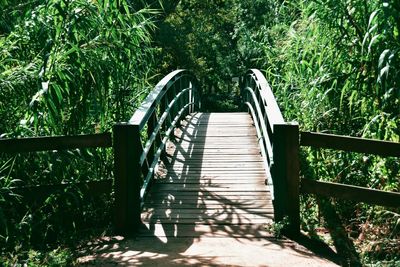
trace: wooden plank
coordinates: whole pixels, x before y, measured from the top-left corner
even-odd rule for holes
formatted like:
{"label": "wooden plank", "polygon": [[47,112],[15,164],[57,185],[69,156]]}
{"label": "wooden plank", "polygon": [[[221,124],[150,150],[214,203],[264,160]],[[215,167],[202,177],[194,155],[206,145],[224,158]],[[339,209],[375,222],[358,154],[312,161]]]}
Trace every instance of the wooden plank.
{"label": "wooden plank", "polygon": [[256,136],[251,135],[243,137],[232,136],[224,137],[212,136],[208,136],[204,138],[190,138],[186,136],[182,136],[178,135],[180,136],[175,136],[174,138],[177,142],[181,141],[185,141],[193,143],[195,143],[214,142],[230,142],[234,141],[239,142],[245,141],[246,142],[250,142],[255,140]]}
{"label": "wooden plank", "polygon": [[[247,153],[245,158],[243,156],[243,162],[250,161],[254,161],[256,158],[258,161],[262,160],[260,153],[260,151],[255,149],[203,149],[205,150],[190,149],[186,150],[177,148],[179,149],[174,150],[172,149],[168,149],[168,153],[170,158],[180,160],[184,159],[187,160],[199,160],[228,159],[226,160],[233,159],[240,159],[241,153]],[[221,157],[222,154],[225,157]]]}
{"label": "wooden plank", "polygon": [[273,219],[273,214],[269,214],[268,216],[248,216],[246,217],[236,216],[233,218],[226,219],[222,218],[216,218],[212,216],[201,218],[171,218],[173,219],[163,217],[159,218],[163,223],[184,224],[193,224],[216,225],[250,225],[263,223],[265,224],[269,222]]}
{"label": "wooden plank", "polygon": [[167,178],[165,179],[158,179],[153,182],[156,184],[199,184],[203,185],[210,184],[245,184],[258,185],[263,186],[265,181],[264,179],[260,179],[256,180],[252,179],[226,179],[222,178],[218,179],[209,178],[205,179],[196,179],[198,178],[187,179],[183,178],[183,179],[178,178],[174,179]]}
{"label": "wooden plank", "polygon": [[378,205],[390,207],[400,207],[400,193],[396,192],[390,192],[368,188],[350,185],[329,182],[317,181],[309,179],[301,179],[301,193],[322,195],[324,196],[350,200],[358,202],[365,202],[363,203]]}
{"label": "wooden plank", "polygon": [[232,154],[227,157],[223,157],[223,158],[217,155],[198,155],[190,157],[184,157],[181,155],[167,155],[167,157],[173,157],[172,161],[186,160],[188,163],[193,161],[208,162],[222,162],[226,161],[231,162],[229,161],[238,162],[236,161],[245,162],[251,162],[258,161],[258,162],[262,161],[261,157],[254,157],[254,155],[240,156],[242,155]]}
{"label": "wooden plank", "polygon": [[225,143],[227,144],[219,143],[214,143],[206,142],[208,143],[199,144],[189,143],[191,144],[186,143],[182,144],[175,144],[175,146],[179,149],[193,149],[197,150],[214,149],[250,149],[259,150],[259,146],[258,145],[253,143],[251,144],[239,144]]}
{"label": "wooden plank", "polygon": [[252,198],[248,197],[251,195],[244,195],[236,196],[232,195],[224,197],[218,197],[218,195],[213,196],[213,195],[203,196],[192,194],[193,195],[159,194],[154,194],[150,194],[151,197],[148,197],[144,203],[146,204],[163,205],[222,205],[246,205],[265,206],[272,206],[271,195],[265,192],[264,195],[257,195]]}
{"label": "wooden plank", "polygon": [[211,122],[199,122],[193,123],[185,121],[183,121],[181,122],[182,128],[189,127],[197,127],[195,126],[204,127],[210,127],[215,125],[225,127],[252,127],[253,125],[253,121],[250,119],[246,120],[244,120],[239,122],[231,121]]}
{"label": "wooden plank", "polygon": [[248,200],[239,202],[240,201],[225,201],[223,202],[215,200],[204,200],[203,202],[199,201],[191,200],[184,200],[186,201],[179,200],[179,202],[167,202],[161,199],[157,200],[151,201],[145,203],[144,209],[171,208],[199,208],[203,209],[212,208],[234,208],[238,209],[249,208],[258,208],[262,209],[265,208],[269,209],[273,209],[272,201],[268,200],[256,201],[258,202]]}
{"label": "wooden plank", "polygon": [[187,151],[181,149],[178,151],[182,151],[185,153],[191,153],[195,154],[200,153],[205,154],[219,152],[217,153],[232,154],[240,154],[240,152],[245,153],[253,153],[258,152],[259,154],[259,148],[252,148],[242,147],[238,148],[234,147],[226,148],[204,148],[202,147],[200,148]]}
{"label": "wooden plank", "polygon": [[200,222],[204,221],[215,222],[220,221],[225,223],[229,222],[234,224],[243,221],[263,221],[267,218],[271,218],[272,212],[265,212],[261,214],[247,213],[229,213],[225,211],[218,212],[212,213],[202,213],[204,214],[195,213],[191,214],[171,212],[171,214],[167,213],[163,210],[157,214],[142,212],[142,220],[146,221],[151,219],[151,217],[155,217],[159,220],[168,220],[179,223],[196,222]]}
{"label": "wooden plank", "polygon": [[149,195],[145,202],[145,206],[150,207],[149,205],[160,205],[185,204],[212,204],[219,203],[229,205],[250,205],[254,204],[259,203],[259,205],[272,205],[271,196],[267,193],[255,195],[242,195],[238,196],[232,195],[228,195],[224,197],[221,197],[216,194],[207,196],[200,196],[192,194],[191,195],[175,194],[173,192],[170,194],[165,194],[166,192],[160,193],[154,193]]}
{"label": "wooden plank", "polygon": [[146,202],[144,206],[144,210],[148,209],[161,208],[185,209],[197,209],[199,208],[204,209],[211,208],[209,209],[224,208],[234,208],[239,209],[248,208],[269,209],[273,209],[272,202],[264,200],[256,202],[257,201],[237,202],[226,202],[222,203],[216,200],[211,200],[202,202],[196,201],[186,201],[182,203],[176,203],[172,202],[168,203],[164,203],[155,201],[151,202]]}
{"label": "wooden plank", "polygon": [[208,149],[203,149],[205,150],[184,151],[177,151],[181,154],[184,155],[208,155],[206,154],[212,155],[216,155],[214,154],[221,155],[241,155],[241,153],[245,153],[248,155],[256,155],[260,154],[259,150],[255,149]]}
{"label": "wooden plank", "polygon": [[197,168],[206,168],[204,169],[211,168],[221,168],[221,165],[224,165],[225,168],[243,168],[241,167],[248,168],[254,168],[252,167],[260,168],[264,168],[263,162],[259,161],[249,162],[240,162],[242,161],[236,162],[225,162],[222,164],[219,162],[212,161],[206,162],[196,161],[198,162],[193,162],[189,163],[185,162],[186,163],[180,162],[174,162],[173,165],[168,165],[168,167],[172,167],[177,169],[180,168],[184,167]]}
{"label": "wooden plank", "polygon": [[[265,173],[265,169],[261,167],[255,166],[245,167],[229,166],[223,167],[225,166],[207,166],[203,167],[198,165],[196,166],[188,165],[184,165],[182,166],[176,166],[178,167],[173,166],[169,166],[166,168],[164,170],[176,176],[176,173],[183,175],[198,173],[202,172],[206,173],[225,174],[232,174],[253,173],[259,173],[263,174]],[[211,175],[207,175],[211,177],[213,176]]]}
{"label": "wooden plank", "polygon": [[[257,170],[240,170],[242,169],[234,170],[226,170],[220,169],[222,170],[188,170],[181,174],[184,175],[205,175],[209,176],[220,175],[226,175],[235,174],[233,175],[239,174],[244,175],[244,176],[248,174],[249,175],[256,174],[265,175],[265,171],[263,169]],[[173,172],[173,170],[168,170],[171,172]]]}
{"label": "wooden plank", "polygon": [[182,172],[183,174],[188,173],[194,174],[195,173],[218,173],[222,172],[227,174],[230,173],[265,173],[264,168],[260,167],[251,167],[245,168],[241,167],[237,168],[233,167],[220,167],[216,166],[212,167],[201,167],[185,166],[187,167],[166,168],[167,171],[176,172]]}
{"label": "wooden plank", "polygon": [[253,193],[259,192],[259,193],[263,192],[265,193],[270,192],[266,189],[262,189],[261,186],[251,186],[238,185],[237,187],[219,186],[189,186],[189,185],[181,188],[177,188],[177,187],[178,186],[174,185],[164,184],[166,185],[161,186],[156,190],[153,191],[156,192],[174,192],[178,191],[197,192],[201,189],[202,190],[206,190],[211,192],[223,194],[227,192],[237,192],[237,194],[239,194],[245,190],[249,192],[255,192]]}
{"label": "wooden plank", "polygon": [[[211,137],[224,137],[222,138],[229,137],[247,137],[252,136],[256,137],[256,132],[252,133],[244,132],[236,132],[228,133],[224,132],[216,133],[201,132],[195,134],[195,138],[203,138],[203,139]],[[192,134],[184,133],[180,133],[175,135],[175,136],[180,137],[183,135],[187,135],[192,136]]]}
{"label": "wooden plank", "polygon": [[110,133],[103,133],[99,134],[78,135],[74,136],[58,136],[36,137],[25,138],[15,139],[0,139],[0,152],[10,153],[33,152],[38,151],[61,150],[81,148],[112,147],[112,141]]}
{"label": "wooden plank", "polygon": [[[178,215],[181,218],[186,218],[197,217],[200,215],[206,215],[211,216],[216,214],[219,215],[225,214],[228,208],[230,213],[231,212],[235,214],[248,214],[246,213],[257,215],[270,214],[274,211],[271,207],[267,208],[261,208],[239,207],[229,207],[225,205],[221,205],[218,207],[209,207],[201,208],[197,207],[195,208],[190,208],[174,207],[176,208],[168,207],[164,207],[161,209],[163,213],[170,213]],[[159,209],[149,208],[143,210],[142,215],[147,216],[145,217],[151,216],[155,213],[157,213]],[[167,217],[171,217],[168,214]]]}
{"label": "wooden plank", "polygon": [[249,133],[251,133],[255,132],[255,129],[254,128],[246,127],[236,127],[238,126],[232,127],[223,127],[219,126],[217,127],[194,127],[178,128],[177,130],[178,134],[180,132],[191,134],[197,132],[195,133],[202,132],[212,133],[215,132],[222,132],[233,133],[237,131]]}
{"label": "wooden plank", "polygon": [[199,191],[195,194],[191,191],[161,191],[157,188],[153,188],[150,192],[149,195],[153,196],[158,195],[176,197],[182,197],[187,196],[191,198],[195,197],[199,198],[210,198],[210,197],[222,199],[258,199],[261,197],[270,197],[270,191],[258,191],[254,192],[250,191],[227,191],[220,195],[215,192],[209,191]]}
{"label": "wooden plank", "polygon": [[200,180],[202,181],[194,180],[178,180],[170,182],[169,183],[167,179],[166,181],[162,181],[160,182],[158,181],[154,183],[153,187],[164,185],[175,185],[176,187],[197,186],[203,188],[206,186],[216,186],[221,185],[221,187],[232,186],[244,186],[244,188],[251,186],[262,188],[266,186],[265,184],[265,180],[253,181],[236,182],[231,180],[227,181],[223,180],[218,180],[214,181],[210,180]]}
{"label": "wooden plank", "polygon": [[[200,180],[221,179],[232,179],[258,180],[264,180],[265,178],[265,173],[248,175],[234,173],[229,174],[221,173],[220,174],[208,175],[203,175],[183,174],[171,174],[167,176],[168,177],[163,179],[170,179],[174,180],[179,179],[189,179]],[[154,180],[162,179],[164,178],[160,177],[159,177]]]}
{"label": "wooden plank", "polygon": [[266,186],[264,181],[255,182],[251,181],[237,183],[230,181],[226,181],[220,180],[215,182],[207,181],[176,181],[170,182],[166,181],[162,182],[158,181],[154,184],[161,185],[173,185],[177,187],[191,188],[194,187],[202,188],[209,187],[232,188],[238,188],[242,187],[245,190],[249,188],[258,188]]}
{"label": "wooden plank", "polygon": [[217,132],[222,130],[227,132],[232,133],[237,130],[245,132],[251,132],[256,131],[254,130],[252,125],[246,123],[245,125],[226,125],[226,126],[219,124],[212,125],[208,124],[207,126],[201,126],[193,125],[181,126],[176,133],[178,134],[183,132],[184,133],[188,133],[192,134],[194,132]]}
{"label": "wooden plank", "polygon": [[[161,237],[175,237],[179,236],[180,238],[185,237],[198,237],[200,232],[203,237],[223,237],[246,238],[260,238],[271,237],[271,233],[265,230],[265,224],[260,224],[248,225],[248,227],[244,227],[234,226],[226,228],[226,225],[207,225],[197,224],[193,225],[181,224],[177,226],[160,223],[151,224],[147,223],[147,229],[142,229],[138,234],[138,236],[143,237],[150,237],[154,236]],[[152,228],[152,231],[147,230]]]}
{"label": "wooden plank", "polygon": [[301,132],[300,134],[301,138],[300,145],[305,146],[310,146],[316,148],[324,148],[363,153],[374,154],[382,156],[387,156],[400,157],[400,143],[385,141],[369,139],[353,137],[319,133],[311,132]]}

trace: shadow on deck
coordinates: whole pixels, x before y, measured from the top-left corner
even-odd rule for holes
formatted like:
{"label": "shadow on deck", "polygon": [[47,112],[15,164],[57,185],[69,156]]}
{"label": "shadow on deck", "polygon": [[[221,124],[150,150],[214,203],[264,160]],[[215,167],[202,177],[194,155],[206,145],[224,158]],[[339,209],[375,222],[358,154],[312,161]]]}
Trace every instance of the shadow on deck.
{"label": "shadow on deck", "polygon": [[265,176],[261,157],[257,147],[257,139],[249,115],[242,113],[231,113],[231,115],[205,114],[197,113],[191,115],[176,132],[167,149],[167,155],[164,159],[164,168],[160,169],[157,177],[147,198],[142,216],[143,225],[136,237],[132,239],[124,239],[119,237],[105,238],[93,242],[82,251],[82,255],[91,255],[80,258],[81,264],[90,266],[97,265],[105,266],[109,265],[174,266],[190,265],[205,266],[227,265],[232,266],[286,266],[294,264],[298,266],[306,266],[336,265],[326,259],[338,262],[336,255],[327,245],[313,243],[306,237],[297,238],[298,243],[287,239],[277,239],[265,229],[266,224],[273,221],[273,211],[270,192],[264,182]]}

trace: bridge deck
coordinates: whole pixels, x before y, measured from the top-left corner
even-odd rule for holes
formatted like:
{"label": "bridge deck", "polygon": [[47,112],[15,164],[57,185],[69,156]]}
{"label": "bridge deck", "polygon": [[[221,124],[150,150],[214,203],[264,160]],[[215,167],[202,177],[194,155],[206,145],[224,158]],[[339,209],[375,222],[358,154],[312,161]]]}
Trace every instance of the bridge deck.
{"label": "bridge deck", "polygon": [[167,151],[168,155],[165,168],[165,172],[159,175],[148,196],[142,218],[149,228],[153,229],[156,236],[170,237],[175,236],[194,236],[201,232],[210,236],[258,236],[263,235],[265,224],[273,220],[273,210],[270,193],[265,183],[265,172],[257,141],[256,133],[250,116],[246,113],[196,113],[187,117],[180,128],[175,131],[175,138],[168,145]]}
{"label": "bridge deck", "polygon": [[320,257],[295,242],[285,239],[277,240],[265,230],[265,224],[273,220],[273,212],[270,193],[264,183],[265,176],[262,161],[257,144],[256,134],[250,116],[245,113],[231,113],[207,114],[197,113],[187,117],[180,129],[175,132],[175,139],[168,144],[166,164],[159,174],[147,198],[142,216],[145,225],[135,239],[123,239],[119,237],[105,238],[94,242],[84,253],[90,255],[79,258],[79,262],[86,266],[184,266],[188,265],[205,266],[337,266],[331,262]]}

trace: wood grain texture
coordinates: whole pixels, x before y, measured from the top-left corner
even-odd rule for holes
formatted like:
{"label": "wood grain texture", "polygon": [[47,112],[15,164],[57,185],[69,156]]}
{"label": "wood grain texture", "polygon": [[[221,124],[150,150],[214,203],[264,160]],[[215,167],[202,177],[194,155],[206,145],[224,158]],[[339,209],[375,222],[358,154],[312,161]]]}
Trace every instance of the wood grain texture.
{"label": "wood grain texture", "polygon": [[[195,237],[200,235],[209,238],[225,236],[232,236],[253,237],[266,236],[264,226],[273,220],[274,214],[270,192],[265,184],[265,171],[251,117],[246,113],[195,113],[186,117],[167,145],[167,155],[144,204],[142,215],[142,220],[155,236],[182,237]],[[213,234],[214,228],[219,228],[218,235]],[[143,236],[147,236],[150,231],[142,231]],[[167,232],[171,227],[176,230]]]}

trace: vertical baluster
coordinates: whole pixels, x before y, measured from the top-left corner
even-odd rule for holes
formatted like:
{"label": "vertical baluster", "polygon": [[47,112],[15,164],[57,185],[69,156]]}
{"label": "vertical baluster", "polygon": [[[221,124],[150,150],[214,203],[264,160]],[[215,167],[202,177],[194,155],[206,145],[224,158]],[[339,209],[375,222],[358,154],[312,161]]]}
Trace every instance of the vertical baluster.
{"label": "vertical baluster", "polygon": [[[157,123],[156,108],[155,109],[149,119],[147,125],[147,134],[149,138],[152,135]],[[150,149],[147,155],[147,160],[150,166],[154,159],[154,155],[156,151],[157,145],[155,140],[152,144]]]}
{"label": "vertical baluster", "polygon": [[[188,103],[192,103],[194,98],[193,97],[193,86],[192,81],[189,81],[189,88],[191,88],[188,92]],[[188,115],[194,112],[194,105],[190,105],[188,111]]]}
{"label": "vertical baluster", "polygon": [[[177,92],[175,95],[175,96],[182,91],[185,87],[185,76],[181,76],[179,79],[178,85]],[[182,94],[177,100],[177,104],[176,102],[177,108],[177,115],[182,108],[183,108],[184,104],[184,97]],[[183,115],[179,118],[178,119],[176,126],[177,128],[181,127],[181,120],[183,116],[184,118],[184,114],[181,114]]]}

